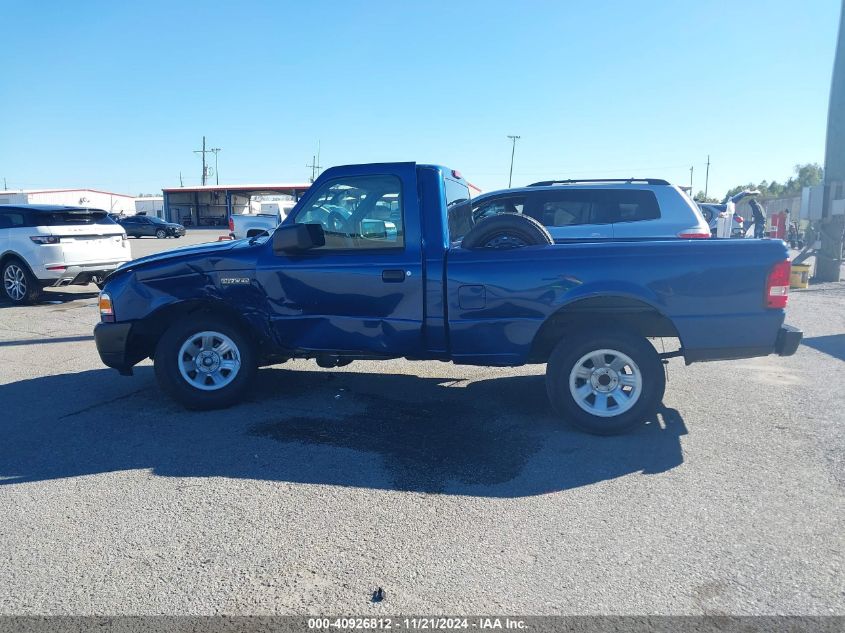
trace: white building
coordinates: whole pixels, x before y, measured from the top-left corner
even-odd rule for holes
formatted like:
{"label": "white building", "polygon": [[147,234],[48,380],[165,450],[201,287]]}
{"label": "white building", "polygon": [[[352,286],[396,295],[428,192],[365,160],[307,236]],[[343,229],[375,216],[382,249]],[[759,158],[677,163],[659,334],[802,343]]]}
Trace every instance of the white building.
{"label": "white building", "polygon": [[135,198],[134,206],[135,208],[135,213],[143,214],[149,216],[164,217],[164,200],[163,196],[147,196],[143,197]]}
{"label": "white building", "polygon": [[136,214],[135,197],[123,194],[90,189],[45,189],[43,190],[0,190],[0,204],[43,204],[90,207],[104,210],[115,213]]}

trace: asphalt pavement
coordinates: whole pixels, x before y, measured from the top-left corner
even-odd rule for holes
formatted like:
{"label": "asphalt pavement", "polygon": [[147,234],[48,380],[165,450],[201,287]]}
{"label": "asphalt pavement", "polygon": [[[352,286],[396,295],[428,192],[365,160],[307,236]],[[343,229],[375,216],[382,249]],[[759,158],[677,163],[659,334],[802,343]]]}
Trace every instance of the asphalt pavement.
{"label": "asphalt pavement", "polygon": [[[660,414],[629,435],[602,439],[576,432],[552,414],[544,392],[543,365],[511,369],[463,367],[434,362],[358,362],[341,369],[319,369],[313,362],[299,361],[262,369],[246,403],[221,412],[188,412],[161,395],[148,360],[129,378],[101,366],[91,335],[97,316],[95,287],[54,290],[37,306],[0,308],[0,614],[395,614],[402,613],[645,614],[845,614],[845,493],[843,422],[845,362],[845,283],[812,286],[791,295],[787,321],[804,329],[806,339],[796,355],[684,366],[680,359],[670,361],[667,392]],[[193,231],[184,240],[132,240],[134,255],[210,239],[223,232]],[[381,586],[387,598],[375,604],[370,597]]]}

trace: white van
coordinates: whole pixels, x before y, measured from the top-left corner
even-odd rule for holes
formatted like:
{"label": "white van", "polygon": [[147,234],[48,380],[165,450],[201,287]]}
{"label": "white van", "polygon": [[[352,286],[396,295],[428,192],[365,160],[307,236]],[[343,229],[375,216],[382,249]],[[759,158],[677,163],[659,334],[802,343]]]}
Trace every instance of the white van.
{"label": "white van", "polygon": [[14,303],[24,303],[36,301],[43,288],[50,286],[83,285],[94,282],[99,285],[107,274],[132,258],[124,229],[112,220],[105,210],[74,207],[46,205],[2,205],[0,209],[0,276],[6,296]]}

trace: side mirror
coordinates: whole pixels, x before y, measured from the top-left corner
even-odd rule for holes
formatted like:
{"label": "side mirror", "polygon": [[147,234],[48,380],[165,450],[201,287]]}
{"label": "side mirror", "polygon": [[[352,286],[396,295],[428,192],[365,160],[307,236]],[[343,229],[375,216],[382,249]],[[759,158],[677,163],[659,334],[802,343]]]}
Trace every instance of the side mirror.
{"label": "side mirror", "polygon": [[280,226],[274,233],[272,238],[274,254],[280,255],[307,251],[307,250],[325,245],[325,234],[323,228],[320,224],[295,224],[288,226]]}

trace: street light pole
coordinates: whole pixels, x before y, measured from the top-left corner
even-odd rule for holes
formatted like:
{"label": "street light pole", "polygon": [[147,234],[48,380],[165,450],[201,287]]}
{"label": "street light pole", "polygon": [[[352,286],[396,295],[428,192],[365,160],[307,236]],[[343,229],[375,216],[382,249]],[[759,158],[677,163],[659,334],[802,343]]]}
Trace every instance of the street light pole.
{"label": "street light pole", "polygon": [[213,148],[208,151],[214,152],[215,162],[215,172],[216,184],[219,185],[219,181],[218,160],[218,153],[223,150],[220,148]]}
{"label": "street light pole", "polygon": [[516,141],[520,139],[521,137],[517,135],[507,135],[512,141],[512,153],[510,167],[508,188],[511,188],[514,158]]}

